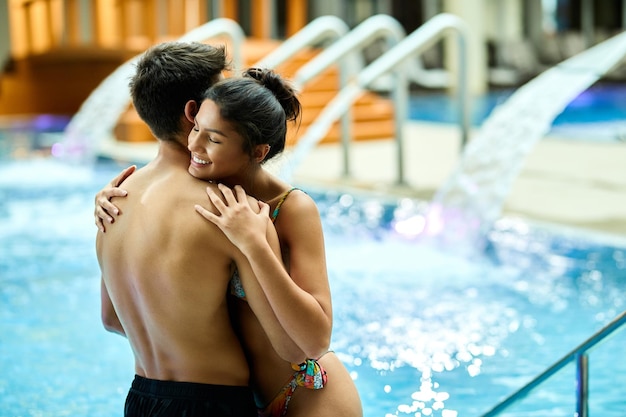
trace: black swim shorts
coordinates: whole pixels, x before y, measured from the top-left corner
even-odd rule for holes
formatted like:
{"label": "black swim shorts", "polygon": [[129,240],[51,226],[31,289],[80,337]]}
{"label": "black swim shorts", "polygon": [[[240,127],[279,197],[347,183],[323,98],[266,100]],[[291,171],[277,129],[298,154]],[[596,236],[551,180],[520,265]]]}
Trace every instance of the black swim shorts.
{"label": "black swim shorts", "polygon": [[191,417],[256,417],[257,413],[255,406],[252,392],[249,387],[213,385],[198,383],[155,380],[146,378],[136,375],[128,394],[126,401],[124,417],[178,417],[182,416]]}

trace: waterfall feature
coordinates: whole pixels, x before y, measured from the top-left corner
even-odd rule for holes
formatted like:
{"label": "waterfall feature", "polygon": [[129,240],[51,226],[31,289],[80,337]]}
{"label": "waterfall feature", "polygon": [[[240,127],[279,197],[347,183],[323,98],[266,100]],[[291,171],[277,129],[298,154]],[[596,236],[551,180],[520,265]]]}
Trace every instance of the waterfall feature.
{"label": "waterfall feature", "polygon": [[[71,160],[83,160],[92,158],[101,144],[113,138],[113,130],[118,122],[120,117],[128,107],[131,100],[128,85],[130,79],[134,73],[136,63],[140,56],[136,56],[123,64],[100,83],[83,103],[66,128],[64,134],[62,143],[55,147],[55,155]],[[182,42],[201,42],[213,37],[224,35],[228,35],[233,43],[231,48],[234,52],[233,57],[233,64],[236,68],[240,68],[242,63],[241,53],[242,45],[245,35],[242,28],[234,20],[223,18],[211,21],[188,32],[178,40]]]}
{"label": "waterfall feature", "polygon": [[128,82],[134,71],[134,65],[139,57],[135,57],[120,66],[97,86],[82,104],[77,113],[73,116],[65,130],[62,145],[56,150],[55,155],[72,160],[81,160],[90,158],[101,143],[109,139],[113,134],[113,130],[121,115],[127,108],[130,101]]}
{"label": "waterfall feature", "polygon": [[437,192],[433,200],[427,221],[427,233],[450,241],[480,238],[499,216],[513,181],[518,175],[525,159],[534,146],[549,130],[553,121],[571,101],[619,63],[626,54],[626,31],[573,57],[546,71],[520,88],[505,102],[496,108],[464,150],[461,160],[453,173]]}

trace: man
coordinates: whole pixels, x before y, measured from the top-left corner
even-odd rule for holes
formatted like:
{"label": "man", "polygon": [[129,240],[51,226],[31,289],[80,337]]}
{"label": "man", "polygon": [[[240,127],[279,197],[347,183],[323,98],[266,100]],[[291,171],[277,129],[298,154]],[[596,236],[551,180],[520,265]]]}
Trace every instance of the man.
{"label": "man", "polygon": [[125,416],[256,416],[252,393],[248,387],[249,371],[244,352],[231,326],[226,299],[228,284],[235,266],[243,275],[252,273],[244,257],[222,232],[194,212],[194,204],[206,201],[206,183],[190,176],[187,170],[190,158],[187,148],[187,137],[193,125],[189,115],[194,115],[202,92],[219,79],[226,64],[224,49],[198,43],[169,42],[150,48],[138,63],[136,73],[130,83],[133,102],[139,115],[148,125],[159,142],[159,152],[154,160],[124,180],[125,198],[117,199],[116,204],[124,214],[97,235],[96,248],[102,274],[102,319],[106,329],[127,337],[135,357],[135,378],[126,400]]}

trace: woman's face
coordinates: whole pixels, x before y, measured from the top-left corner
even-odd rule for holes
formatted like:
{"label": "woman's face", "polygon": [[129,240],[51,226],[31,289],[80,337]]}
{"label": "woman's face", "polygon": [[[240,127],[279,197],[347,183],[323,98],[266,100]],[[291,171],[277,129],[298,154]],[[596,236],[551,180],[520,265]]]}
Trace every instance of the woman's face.
{"label": "woman's face", "polygon": [[221,117],[219,108],[212,100],[204,100],[194,120],[194,126],[188,137],[188,148],[191,153],[191,160],[188,170],[191,175],[200,179],[226,182],[230,179],[235,179],[244,174],[250,162],[250,156],[243,151],[243,138],[233,127],[231,123]]}

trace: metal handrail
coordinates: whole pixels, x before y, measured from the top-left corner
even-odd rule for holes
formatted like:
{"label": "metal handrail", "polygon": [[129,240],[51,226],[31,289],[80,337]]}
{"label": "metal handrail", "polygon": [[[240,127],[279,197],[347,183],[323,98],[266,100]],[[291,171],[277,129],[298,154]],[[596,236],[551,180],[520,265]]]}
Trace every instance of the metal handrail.
{"label": "metal handrail", "polygon": [[301,51],[304,47],[316,45],[320,44],[329,40],[334,41],[348,33],[349,28],[345,22],[338,17],[329,15],[316,18],[295,34],[284,41],[274,50],[253,65],[252,67],[275,68],[283,63]]}
{"label": "metal handrail", "polygon": [[481,417],[492,417],[497,415],[515,403],[528,395],[529,393],[546,380],[571,362],[576,362],[577,387],[576,393],[577,399],[577,417],[588,417],[588,352],[602,342],[626,325],[626,311],[624,311],[608,324],[551,366],[527,384],[506,398],[484,414]]}
{"label": "metal handrail", "polygon": [[[301,67],[294,75],[293,80],[296,86],[300,87],[340,60],[352,53],[360,52],[375,41],[384,38],[390,46],[396,44],[406,36],[406,32],[400,23],[394,18],[388,15],[379,14],[368,18],[361,23],[335,43],[326,49],[310,61]],[[350,75],[354,74],[362,69],[363,65],[357,65],[350,68]]]}
{"label": "metal handrail", "polygon": [[[394,18],[388,15],[380,14],[368,18],[335,43],[330,46],[298,70],[293,78],[296,87],[301,88],[308,82],[336,63],[340,62],[340,75],[339,90],[343,89],[351,78],[355,77],[364,66],[363,62],[354,54],[359,53],[376,41],[384,39],[389,47],[397,44],[406,36],[406,32],[400,23]],[[341,141],[343,152],[343,177],[349,176],[349,150],[351,117],[348,109],[341,117]],[[405,77],[395,83],[395,91],[405,91],[408,87]],[[395,108],[401,110],[407,107],[407,103],[395,102]],[[401,122],[396,116],[396,133],[401,135]],[[403,98],[399,94],[394,94],[398,102]]]}
{"label": "metal handrail", "polygon": [[[283,165],[280,175],[288,181],[293,174],[293,170],[310,151],[328,132],[336,120],[343,115],[375,80],[381,76],[393,72],[400,80],[407,76],[404,67],[410,58],[417,56],[427,50],[450,31],[455,31],[457,36],[459,59],[458,83],[457,90],[460,106],[461,143],[463,147],[469,136],[470,121],[468,96],[467,91],[468,71],[466,47],[466,41],[468,29],[464,21],[452,14],[442,13],[429,20],[370,64],[326,105],[316,120],[307,130],[297,143],[288,163]],[[396,140],[398,167],[398,183],[404,184],[404,171],[402,141]],[[406,103],[407,89],[396,89],[397,96],[393,99],[399,103]],[[395,108],[397,118],[404,120],[407,108]]]}
{"label": "metal handrail", "polygon": [[[310,46],[319,46],[325,43],[331,42],[329,48],[336,44],[340,38],[341,39],[348,35],[350,30],[347,24],[342,20],[335,16],[328,15],[319,17],[312,21],[303,28],[280,44],[278,47],[254,64],[253,67],[275,68],[288,60],[297,54],[304,48]],[[341,59],[339,63],[340,84],[342,85],[349,74],[356,71],[354,68],[355,64],[347,59]],[[342,130],[342,137],[349,136],[349,131],[350,119],[348,114],[344,114],[341,122]],[[296,89],[301,89],[305,82],[294,81]],[[333,64],[338,63],[335,60]]]}
{"label": "metal handrail", "polygon": [[230,38],[232,42],[232,60],[235,67],[240,68],[244,62],[242,52],[242,46],[245,40],[245,33],[239,24],[234,20],[227,18],[217,18],[189,31],[177,40],[184,42],[201,42],[208,39],[224,35]]}

